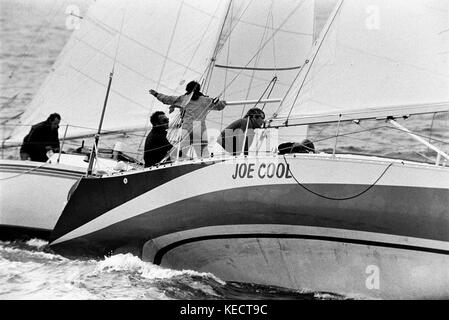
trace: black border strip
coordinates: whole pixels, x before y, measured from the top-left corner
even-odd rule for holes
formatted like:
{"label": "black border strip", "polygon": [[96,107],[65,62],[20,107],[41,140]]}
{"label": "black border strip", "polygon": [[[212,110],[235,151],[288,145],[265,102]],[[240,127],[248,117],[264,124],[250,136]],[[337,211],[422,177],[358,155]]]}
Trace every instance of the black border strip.
{"label": "black border strip", "polygon": [[440,254],[449,255],[449,250],[429,248],[410,245],[397,244],[375,241],[354,239],[326,236],[304,235],[280,234],[250,233],[252,234],[215,235],[205,236],[191,238],[178,241],[170,244],[158,250],[153,260],[153,264],[160,265],[161,262],[164,255],[175,248],[189,243],[207,240],[225,239],[244,238],[275,238],[280,239],[284,238],[291,239],[299,239],[316,240],[347,243],[365,245],[385,247],[399,249],[419,251]]}

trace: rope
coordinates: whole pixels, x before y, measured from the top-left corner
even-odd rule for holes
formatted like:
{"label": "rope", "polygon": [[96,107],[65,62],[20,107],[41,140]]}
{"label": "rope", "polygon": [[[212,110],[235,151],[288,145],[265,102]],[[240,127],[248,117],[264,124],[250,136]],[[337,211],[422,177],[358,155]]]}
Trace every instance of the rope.
{"label": "rope", "polygon": [[341,201],[354,199],[362,195],[367,192],[376,185],[379,180],[383,177],[388,170],[393,164],[394,163],[390,163],[387,167],[382,173],[376,180],[376,181],[364,190],[357,194],[348,197],[338,198],[331,197],[320,194],[312,190],[311,190],[304,185],[298,181],[290,169],[290,167],[285,157],[285,155],[283,155],[284,161],[286,165],[288,171],[292,176],[296,183],[307,191],[321,198],[323,198],[329,200]]}

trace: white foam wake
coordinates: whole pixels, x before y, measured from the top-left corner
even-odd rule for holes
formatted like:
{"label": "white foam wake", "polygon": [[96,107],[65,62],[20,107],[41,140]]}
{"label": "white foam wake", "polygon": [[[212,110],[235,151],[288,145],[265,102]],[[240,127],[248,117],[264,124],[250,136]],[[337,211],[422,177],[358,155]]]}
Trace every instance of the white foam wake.
{"label": "white foam wake", "polygon": [[28,240],[25,244],[31,247],[34,247],[39,250],[40,249],[41,249],[48,245],[48,241],[46,241],[41,239],[33,238],[35,239]]}
{"label": "white foam wake", "polygon": [[212,279],[224,286],[225,282],[210,273],[203,273],[190,270],[173,270],[155,265],[150,262],[146,262],[131,254],[127,253],[128,254],[119,254],[108,257],[98,263],[96,269],[97,272],[124,271],[139,273],[143,278],[150,279],[165,279],[180,276],[195,276]]}

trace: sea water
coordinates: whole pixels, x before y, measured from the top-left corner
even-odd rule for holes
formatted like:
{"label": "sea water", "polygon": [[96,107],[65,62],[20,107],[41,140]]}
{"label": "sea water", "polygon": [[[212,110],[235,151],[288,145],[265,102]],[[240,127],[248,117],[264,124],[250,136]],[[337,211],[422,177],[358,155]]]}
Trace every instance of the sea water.
{"label": "sea water", "polygon": [[27,241],[13,242],[0,242],[0,299],[33,299],[90,300],[109,299],[152,300],[189,299],[299,299],[345,299],[345,297],[328,293],[289,290],[272,287],[226,282],[209,273],[202,273],[190,270],[175,270],[164,268],[142,260],[131,254],[119,254],[96,260],[84,260],[68,259],[52,252],[47,242],[39,239],[32,239]]}
{"label": "sea water", "polygon": [[[47,242],[39,239],[32,239],[27,241],[11,242],[0,242],[0,299],[149,299],[153,300],[176,299],[346,299],[336,294],[288,290],[270,287],[226,282],[212,274],[195,272],[190,270],[172,270],[145,262],[130,254],[120,254],[96,260],[78,260],[68,259],[52,252]],[[3,121],[23,112],[44,80],[72,31],[66,26],[67,18],[66,10],[70,6],[76,6],[82,15],[94,0],[0,0],[0,71],[1,138],[6,137],[11,128]],[[369,153],[421,160],[433,154],[425,147],[412,152],[408,146],[412,139],[396,132],[380,133],[376,131],[366,131],[356,135],[339,138],[339,151]],[[425,136],[433,136],[435,144],[448,151],[448,115],[417,117],[407,123],[407,127]],[[330,151],[334,143],[333,136],[336,130],[335,125],[310,127],[309,133],[322,151]],[[330,0],[317,1],[319,20],[316,25],[322,25],[334,1]],[[343,133],[373,127],[378,124],[367,122],[362,126],[351,123],[338,129]],[[368,145],[367,139],[375,143]]]}

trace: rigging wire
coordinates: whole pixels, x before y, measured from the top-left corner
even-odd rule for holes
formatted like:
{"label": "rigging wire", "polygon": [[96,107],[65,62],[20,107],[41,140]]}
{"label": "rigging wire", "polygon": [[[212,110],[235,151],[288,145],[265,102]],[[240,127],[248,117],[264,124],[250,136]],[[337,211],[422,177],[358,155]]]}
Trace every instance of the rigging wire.
{"label": "rigging wire", "polygon": [[[247,67],[254,59],[258,57],[260,52],[263,50],[270,40],[274,39],[273,38],[291,17],[304,3],[306,1],[302,1],[294,8],[284,20],[268,39],[263,43],[252,57],[246,64],[245,67]],[[241,75],[242,71],[242,69],[229,83],[229,84],[225,86],[224,90],[218,95],[216,99],[218,99],[223,93],[226,89],[230,87],[237,78]],[[203,112],[208,112],[210,107],[210,106],[206,107]],[[249,3],[248,5],[245,9],[245,12],[248,7],[249,7]]]}
{"label": "rigging wire", "polygon": [[[221,49],[221,45],[220,45],[229,15],[232,11],[233,6],[234,2],[232,0],[228,0],[228,4],[227,6],[226,13],[222,22],[221,25],[220,31],[216,40],[214,49],[209,63],[203,74],[201,84],[203,87],[203,91],[207,92],[209,87],[215,65],[216,60],[218,53]],[[231,27],[232,25],[232,16],[231,18]]]}
{"label": "rigging wire", "polygon": [[[187,72],[190,68],[191,63],[193,62],[194,58],[200,47],[201,43],[202,42],[200,40],[193,54],[192,55],[190,60],[188,64],[183,67],[185,67],[184,72],[182,78],[184,78]],[[213,21],[219,8],[219,6],[217,6],[215,11],[213,15],[211,15],[208,25],[204,30],[204,31],[201,37],[201,40],[205,37],[209,29],[209,27]],[[175,121],[175,128],[178,128],[180,124],[177,122],[181,121],[181,118],[176,118]],[[207,72],[206,69],[201,77],[203,78]],[[139,145],[139,149],[140,149],[143,141],[143,138]],[[147,126],[146,133],[148,130],[149,125],[147,120]],[[165,58],[168,58],[168,52],[167,50],[167,54]],[[172,37],[174,34],[175,30],[173,30],[173,32]],[[151,113],[152,109],[151,111],[148,113]],[[188,6],[187,3],[186,6]]]}
{"label": "rigging wire", "polygon": [[[303,87],[308,75],[320,49],[327,35],[331,28],[330,28],[339,13],[343,3],[343,0],[342,0],[339,5],[335,13],[330,22],[328,27],[323,36],[313,57],[312,56],[312,61],[310,61],[310,65],[308,60],[304,63],[309,65],[307,71],[302,81],[300,88],[299,88],[294,100],[289,111],[285,124],[288,124],[288,120],[295,105],[299,95]],[[301,70],[298,74],[299,76],[300,72],[304,69],[301,69]]]}
{"label": "rigging wire", "polygon": [[[227,47],[226,58],[226,62],[227,66],[229,64],[231,47],[231,43],[230,39],[231,35],[230,33],[228,36],[229,41],[227,41]],[[228,69],[225,70],[225,71],[223,87],[223,96],[226,101],[226,86],[228,79]],[[220,133],[223,129],[224,113],[224,110],[221,111],[220,120]],[[232,17],[234,16],[234,6],[232,5],[229,9]],[[234,20],[231,18],[230,23],[230,29],[233,30],[233,25],[232,25]]]}
{"label": "rigging wire", "polygon": [[[305,2],[306,1],[303,1],[298,3],[295,7],[289,14],[282,22],[279,26],[273,33],[265,42],[256,52],[252,57],[246,64],[245,67],[249,67],[247,66],[256,58],[260,51],[264,49],[265,47],[272,39],[281,29],[290,19],[296,12]],[[240,70],[236,75],[229,83],[226,87],[228,89],[241,74],[244,70]]]}
{"label": "rigging wire", "polygon": [[[277,63],[276,46],[275,37],[273,37],[273,42],[272,46],[273,50],[273,61],[274,67],[277,71]],[[271,23],[271,29],[274,30],[274,13],[273,15],[274,0],[272,0],[271,5],[270,13]],[[276,76],[276,73],[275,74]]]}
{"label": "rigging wire", "polygon": [[[271,13],[273,9],[272,5],[273,3],[271,2],[270,10],[267,14],[266,21],[264,26],[264,30],[261,37],[259,44],[259,49],[260,49],[267,33],[270,14]],[[256,70],[254,69],[253,68],[252,72],[246,93],[245,100],[248,100],[249,95],[252,87],[252,83],[253,83]],[[260,59],[262,51],[263,50],[258,50],[258,51],[254,64],[254,68],[256,68]],[[242,108],[241,117],[242,118],[245,112],[246,107],[246,103]],[[274,39],[274,36],[271,38]]]}
{"label": "rigging wire", "polygon": [[[267,89],[263,92],[261,97],[254,107],[258,104],[263,97],[263,96],[270,85],[272,83],[271,88],[267,96],[267,99],[270,98],[271,94],[274,89],[275,86],[278,79],[277,76],[274,76],[267,87]],[[265,110],[264,109],[267,104],[266,101],[261,109],[261,110]]]}
{"label": "rigging wire", "polygon": [[[178,8],[176,17],[175,21],[170,37],[169,43],[166,51],[164,55],[164,58],[160,73],[159,74],[159,78],[156,83],[156,89],[154,90],[158,91],[162,81],[162,76],[163,76],[167,61],[169,57],[169,53],[171,49],[175,35],[176,30],[180,19],[182,10],[184,5],[184,1],[181,1],[179,8]],[[152,106],[148,113],[147,118],[145,134],[149,133],[148,132],[150,119],[149,118],[154,106],[154,102],[153,100],[152,105]],[[140,149],[144,140],[145,139],[142,139],[139,145],[138,149]]]}
{"label": "rigging wire", "polygon": [[[433,127],[434,123],[437,113],[434,113],[432,117],[430,128],[429,136],[428,141],[430,143],[431,143],[431,139]],[[427,148],[428,152],[430,151],[430,147]]]}
{"label": "rigging wire", "polygon": [[[214,19],[217,15],[218,10],[220,6],[218,4],[217,6],[214,13],[209,20],[208,24],[204,30],[198,43],[186,67],[182,76],[182,79],[185,79],[185,76],[189,67],[192,63],[194,59],[196,56],[196,54],[200,48],[203,41],[210,28],[210,26],[214,20]],[[203,75],[200,77],[204,78],[205,81],[207,77],[207,71],[204,71]],[[215,59],[215,52],[211,60],[212,64],[213,63]],[[220,36],[222,31],[221,29],[220,34]],[[224,27],[224,23],[222,27],[223,28]],[[217,47],[218,45],[218,40],[217,42]],[[216,47],[215,51],[218,49]]]}

